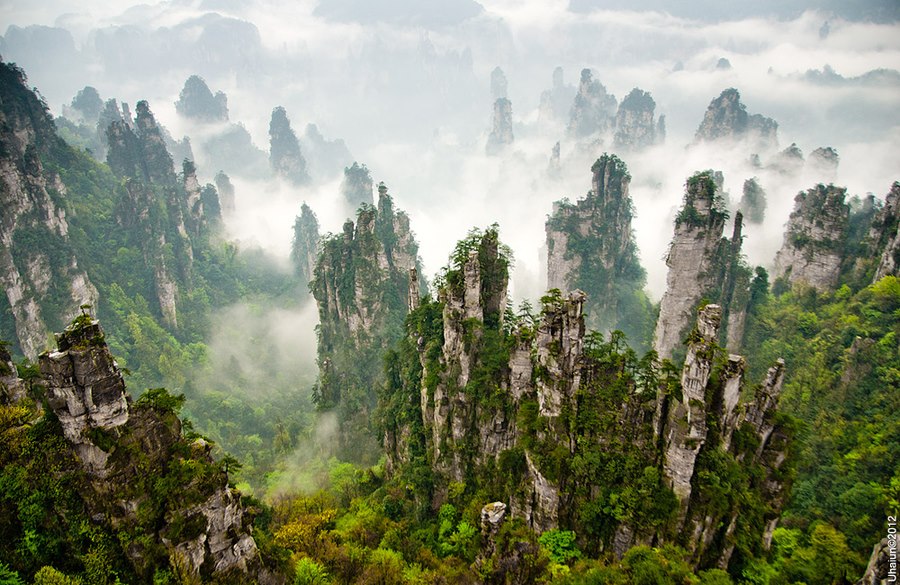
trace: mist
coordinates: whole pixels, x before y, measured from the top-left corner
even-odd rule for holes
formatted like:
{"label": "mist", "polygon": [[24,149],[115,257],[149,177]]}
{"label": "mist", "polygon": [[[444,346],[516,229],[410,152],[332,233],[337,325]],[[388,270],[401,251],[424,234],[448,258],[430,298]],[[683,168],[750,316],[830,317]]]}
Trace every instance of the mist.
{"label": "mist", "polygon": [[[594,7],[597,3],[535,0],[519,1],[448,2],[459,9],[433,18],[412,14],[407,20],[373,8],[352,18],[319,9],[329,3],[207,0],[161,2],[112,9],[108,3],[56,1],[37,3],[3,2],[0,54],[23,67],[56,116],[85,84],[95,86],[102,97],[130,103],[146,98],[160,123],[176,138],[190,137],[201,184],[225,169],[236,188],[236,210],[225,218],[228,235],[243,248],[260,248],[287,272],[294,219],[304,201],[316,212],[322,231],[336,233],[355,212],[340,195],[342,164],[320,169],[310,185],[299,187],[273,177],[227,168],[203,146],[234,123],[244,126],[259,152],[269,151],[268,123],[273,107],[284,106],[298,136],[312,122],[328,140],[342,139],[355,160],[367,165],[376,184],[384,181],[398,208],[408,212],[428,279],[444,265],[453,246],[471,228],[499,223],[501,236],[516,256],[510,291],[513,300],[539,298],[546,285],[545,222],[555,200],[582,198],[591,186],[590,164],[604,152],[614,152],[628,164],[635,210],[634,231],[652,300],[663,296],[666,278],[665,257],[687,177],[703,169],[721,170],[734,212],[745,180],[755,176],[767,194],[768,207],[763,225],[745,225],[744,251],[750,264],[771,267],[797,192],[824,181],[847,187],[849,195],[883,197],[900,173],[900,37],[895,10],[876,2],[862,3],[858,15],[790,7],[730,19],[719,12],[707,20],[690,14],[671,15],[649,1],[650,12]],[[210,341],[210,367],[194,382],[210,387],[234,387],[219,377],[239,372],[247,394],[289,382],[307,396],[315,379],[315,306],[301,290],[295,303],[235,305],[215,316]],[[667,124],[666,142],[637,153],[615,152],[608,136],[603,143],[581,144],[566,135],[567,116],[549,120],[540,112],[540,94],[551,87],[553,69],[562,66],[566,84],[573,92],[585,67],[620,101],[634,86],[650,92]],[[690,145],[709,102],[730,86],[738,89],[749,112],[777,120],[779,147],[759,153],[744,145]],[[180,117],[173,106],[187,77],[196,74],[228,98],[229,122],[202,125]],[[507,75],[515,142],[499,156],[484,154],[492,116],[491,71],[499,65]],[[792,173],[777,169],[778,152],[795,142],[806,157],[817,147],[835,147],[841,158],[835,175],[820,172],[808,164]],[[334,422],[323,418],[309,442],[323,450]],[[560,174],[547,173],[552,147],[561,142]],[[293,469],[307,465],[306,444],[288,459]],[[295,488],[275,479],[272,490]],[[750,154],[759,154],[761,166],[751,164]]]}

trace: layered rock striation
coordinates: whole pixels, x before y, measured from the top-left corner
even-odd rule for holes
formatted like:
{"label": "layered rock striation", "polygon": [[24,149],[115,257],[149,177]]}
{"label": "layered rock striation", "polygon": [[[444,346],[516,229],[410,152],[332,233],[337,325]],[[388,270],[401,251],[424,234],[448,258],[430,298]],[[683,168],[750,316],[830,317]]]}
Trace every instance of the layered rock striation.
{"label": "layered rock striation", "polygon": [[76,257],[69,237],[69,223],[65,209],[66,187],[58,173],[46,167],[44,161],[52,160],[58,152],[67,152],[68,148],[56,134],[54,124],[44,104],[28,87],[24,72],[12,65],[0,64],[0,279],[4,292],[0,310],[10,315],[18,346],[23,354],[33,359],[43,350],[51,328],[60,327],[74,315],[81,304],[96,304],[98,291]]}
{"label": "layered rock striation", "polygon": [[668,270],[666,291],[662,299],[654,337],[654,347],[660,358],[672,359],[691,328],[694,314],[701,301],[716,302],[723,308],[723,320],[726,325],[721,335],[730,351],[736,351],[740,346],[749,295],[750,273],[741,256],[742,232],[742,215],[739,211],[735,216],[731,238],[722,238],[728,217],[712,170],[694,174],[687,182],[684,202],[675,222],[675,231],[666,259]]}
{"label": "layered rock striation", "polygon": [[776,255],[773,276],[791,283],[803,282],[820,291],[832,290],[837,284],[848,230],[850,209],[845,200],[846,188],[820,184],[804,192],[799,192],[795,198],[795,205],[788,222],[782,247]]}

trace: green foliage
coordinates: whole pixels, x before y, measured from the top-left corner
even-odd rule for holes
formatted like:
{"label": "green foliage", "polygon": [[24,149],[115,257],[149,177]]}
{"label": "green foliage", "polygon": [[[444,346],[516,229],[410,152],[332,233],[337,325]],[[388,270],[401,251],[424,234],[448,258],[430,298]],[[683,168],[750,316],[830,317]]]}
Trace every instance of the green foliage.
{"label": "green foliage", "polygon": [[12,570],[4,563],[0,562],[0,585],[26,585],[19,576],[17,572]]}
{"label": "green foliage", "polygon": [[65,575],[51,566],[44,566],[34,575],[34,585],[81,585],[81,580]]}
{"label": "green foliage", "polygon": [[546,549],[552,561],[559,564],[565,564],[572,560],[577,559],[581,556],[581,551],[577,548],[575,532],[570,531],[554,529],[545,532],[540,535],[539,540],[540,544]]}
{"label": "green foliage", "polygon": [[333,582],[324,567],[308,557],[303,557],[295,564],[295,570],[294,585],[328,585]]}
{"label": "green foliage", "polygon": [[136,404],[139,405],[146,405],[158,410],[162,413],[178,413],[185,402],[185,398],[183,394],[172,395],[164,388],[154,388],[148,390],[141,395]]}
{"label": "green foliage", "polygon": [[[900,432],[896,386],[900,377],[900,353],[897,341],[900,330],[900,282],[891,275],[855,293],[845,286],[832,293],[820,293],[801,287],[761,300],[748,323],[751,379],[760,379],[763,373],[761,366],[781,356],[787,361],[786,375],[780,409],[805,422],[798,432],[797,478],[784,517],[785,524],[798,531],[798,539],[809,544],[801,556],[809,560],[796,559],[801,547],[784,555],[795,560],[777,564],[775,570],[786,571],[797,565],[794,579],[816,581],[824,576],[810,577],[810,571],[827,570],[833,577],[842,571],[850,575],[859,574],[874,542],[882,538],[882,521],[888,512],[887,501],[892,479],[900,468],[900,447],[885,439]],[[829,541],[838,559],[812,561],[815,542]]]}

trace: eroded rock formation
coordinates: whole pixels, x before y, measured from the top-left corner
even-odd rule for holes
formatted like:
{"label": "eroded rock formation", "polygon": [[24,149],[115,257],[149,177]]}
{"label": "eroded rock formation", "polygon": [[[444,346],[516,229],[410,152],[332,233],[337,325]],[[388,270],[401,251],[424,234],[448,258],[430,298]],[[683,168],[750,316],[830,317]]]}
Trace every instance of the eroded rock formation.
{"label": "eroded rock formation", "polygon": [[292,128],[284,108],[279,106],[274,109],[272,113],[269,127],[270,145],[270,151],[269,158],[270,166],[274,174],[291,182],[296,185],[302,185],[308,183],[310,179],[307,169],[307,163],[301,152],[299,142]]}
{"label": "eroded rock formation", "polygon": [[646,335],[638,323],[628,321],[641,311],[635,296],[642,296],[646,275],[639,262],[632,229],[632,202],[629,192],[630,176],[624,162],[614,155],[604,154],[592,166],[592,187],[585,197],[574,204],[564,200],[554,203],[553,212],[546,224],[548,256],[547,265],[547,288],[568,291],[579,289],[587,293],[588,326],[599,331],[623,330],[630,339],[637,340]]}
{"label": "eroded rock formation", "polygon": [[301,206],[301,214],[296,218],[293,229],[294,234],[292,243],[291,258],[296,273],[304,283],[308,283],[313,280],[320,238],[318,221],[315,214],[305,202]]}
{"label": "eroded rock formation", "polygon": [[[24,72],[10,65],[0,63],[0,280],[5,294],[0,309],[11,313],[19,348],[23,354],[33,359],[43,350],[50,328],[60,327],[74,315],[81,304],[96,304],[98,297],[97,290],[75,256],[69,241],[69,224],[65,210],[66,186],[57,174],[45,168],[42,158],[52,149],[68,149],[56,134],[54,124],[44,105],[28,87]],[[59,299],[60,303],[49,303],[50,298]]]}
{"label": "eroded rock formation", "polygon": [[773,277],[786,279],[789,283],[804,282],[822,292],[836,287],[840,271],[849,218],[849,205],[845,202],[846,188],[820,184],[804,192],[799,192],[795,198],[795,205],[787,225],[783,244],[776,256]]}
{"label": "eroded rock formation", "polygon": [[876,216],[869,237],[871,250],[874,255],[879,258],[874,277],[875,282],[890,274],[897,275],[900,271],[900,233],[897,232],[900,225],[900,182],[894,182],[889,193],[885,196],[885,202],[883,207]]}
{"label": "eroded rock formation", "polygon": [[695,135],[695,142],[707,142],[725,139],[734,140],[747,140],[753,149],[769,149],[777,147],[777,122],[758,114],[751,115],[747,113],[746,107],[740,100],[740,95],[737,89],[730,88],[723,91],[718,98],[712,100]]}
{"label": "eroded rock formation", "polygon": [[[737,354],[725,358],[718,344],[722,307],[705,305],[688,340],[687,358],[679,376],[650,362],[627,357],[619,336],[605,342],[598,334],[585,332],[584,292],[547,293],[539,315],[505,310],[508,258],[493,229],[475,233],[456,246],[437,300],[424,302],[407,320],[409,337],[400,341],[388,373],[390,381],[381,406],[380,420],[389,472],[430,487],[423,495],[435,506],[446,500],[451,485],[499,493],[510,514],[540,532],[559,527],[574,530],[602,549],[622,554],[631,546],[673,541],[689,549],[697,566],[727,566],[734,552],[736,533],[750,529],[761,543],[765,537],[763,525],[752,528],[741,517],[741,501],[713,502],[715,487],[706,485],[711,462],[726,459],[747,472],[734,480],[757,494],[783,493],[784,481],[776,471],[785,464],[787,432],[774,417],[783,364],[774,367],[753,402],[740,403],[745,363]],[[619,502],[618,485],[647,493],[649,501],[619,507],[613,518],[593,506],[596,502]],[[773,496],[770,511],[776,518],[784,499]],[[625,460],[639,477],[626,479]],[[759,475],[766,478],[765,485],[754,483]]]}
{"label": "eroded rock formation", "polygon": [[736,213],[731,239],[722,238],[728,216],[712,171],[705,171],[688,178],[683,206],[676,219],[674,236],[667,255],[667,289],[662,299],[654,339],[654,347],[661,358],[672,358],[691,328],[694,312],[703,298],[717,303],[723,308],[723,319],[726,324],[724,334],[729,350],[738,350],[743,333],[743,323],[749,296],[749,270],[743,263],[741,257],[742,214]]}
{"label": "eroded rock formation", "polygon": [[[366,421],[376,402],[375,390],[382,379],[382,352],[401,335],[403,321],[408,310],[409,270],[418,269],[417,244],[412,235],[408,216],[395,208],[385,186],[380,184],[378,208],[362,204],[355,223],[349,220],[344,224],[342,233],[323,239],[310,286],[318,307],[320,324],[319,329],[318,359],[320,368],[316,399],[320,410],[337,409],[342,421],[356,420],[357,426],[349,424],[345,428],[368,428]],[[353,436],[347,431],[341,438],[349,456],[361,461],[378,455],[372,436]]]}
{"label": "eroded rock formation", "polygon": [[616,116],[614,142],[615,148],[635,151],[651,146],[659,141],[657,135],[658,123],[655,119],[655,102],[648,92],[635,88],[620,102]]}
{"label": "eroded rock formation", "polygon": [[[161,547],[166,555],[178,554],[192,573],[205,575],[222,574],[231,571],[260,575],[265,573],[239,494],[228,486],[227,475],[210,456],[211,446],[202,439],[188,440],[181,435],[181,423],[170,406],[175,398],[160,390],[149,390],[147,396],[133,403],[126,391],[125,383],[107,347],[99,323],[85,313],[57,336],[58,350],[40,355],[40,368],[47,391],[47,401],[87,476],[78,493],[93,518],[114,527],[131,526],[146,536],[145,546],[130,546],[123,551],[139,576],[151,571],[159,553],[154,547]],[[153,481],[182,482],[161,494]]]}
{"label": "eroded rock formation", "polygon": [[607,131],[612,128],[615,122],[617,103],[616,98],[608,92],[600,81],[594,79],[591,69],[583,69],[578,90],[571,108],[567,134],[575,138],[587,138]]}

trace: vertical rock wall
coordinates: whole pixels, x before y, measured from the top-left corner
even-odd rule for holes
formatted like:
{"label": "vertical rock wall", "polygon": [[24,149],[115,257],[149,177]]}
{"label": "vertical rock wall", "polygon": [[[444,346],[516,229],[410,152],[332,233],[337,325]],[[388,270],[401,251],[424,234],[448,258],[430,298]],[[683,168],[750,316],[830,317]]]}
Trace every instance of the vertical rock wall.
{"label": "vertical rock wall", "polygon": [[829,185],[820,184],[796,195],[794,208],[787,225],[783,244],[776,256],[773,277],[786,279],[789,283],[804,282],[820,291],[832,290],[837,285],[849,222],[849,207],[845,201],[846,189]]}

